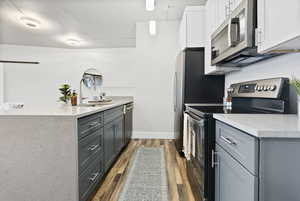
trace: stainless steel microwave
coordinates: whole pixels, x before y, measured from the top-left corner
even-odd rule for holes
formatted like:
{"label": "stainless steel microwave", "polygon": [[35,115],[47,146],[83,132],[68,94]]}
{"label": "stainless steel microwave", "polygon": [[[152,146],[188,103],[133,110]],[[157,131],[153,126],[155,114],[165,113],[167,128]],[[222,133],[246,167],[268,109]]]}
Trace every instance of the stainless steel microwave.
{"label": "stainless steel microwave", "polygon": [[225,22],[212,34],[211,41],[212,65],[235,67],[240,67],[245,66],[276,56],[281,55],[276,53],[262,54],[257,54],[257,48],[255,44],[255,30],[257,27],[257,0],[243,0],[240,4],[231,14]]}

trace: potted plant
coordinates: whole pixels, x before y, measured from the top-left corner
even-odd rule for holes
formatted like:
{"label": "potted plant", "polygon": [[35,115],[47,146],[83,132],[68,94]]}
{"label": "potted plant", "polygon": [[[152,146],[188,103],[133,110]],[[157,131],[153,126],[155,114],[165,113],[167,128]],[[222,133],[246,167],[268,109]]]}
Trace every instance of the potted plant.
{"label": "potted plant", "polygon": [[300,80],[296,78],[292,78],[291,85],[296,89],[298,100],[298,115],[300,118]]}
{"label": "potted plant", "polygon": [[66,104],[68,103],[71,97],[71,89],[69,84],[63,84],[59,89],[59,90],[62,95],[63,96],[59,97],[59,100],[65,103]]}

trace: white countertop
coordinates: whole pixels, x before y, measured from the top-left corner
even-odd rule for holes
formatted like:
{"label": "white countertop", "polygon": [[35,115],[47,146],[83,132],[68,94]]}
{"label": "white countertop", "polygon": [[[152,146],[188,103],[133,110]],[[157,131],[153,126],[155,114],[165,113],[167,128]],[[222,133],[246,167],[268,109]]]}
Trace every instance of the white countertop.
{"label": "white countertop", "polygon": [[72,107],[71,105],[55,104],[51,105],[46,105],[26,106],[25,104],[24,108],[20,109],[10,109],[8,110],[0,109],[0,118],[11,117],[20,117],[27,116],[34,117],[47,116],[70,117],[79,118],[88,115],[106,110],[115,107],[126,104],[132,102],[133,102],[133,97],[112,97],[113,100],[111,104],[92,107],[80,106],[76,106]]}
{"label": "white countertop", "polygon": [[262,138],[300,138],[300,119],[297,115],[271,114],[214,114],[213,117],[218,120],[223,122],[231,126],[241,130],[255,137]]}

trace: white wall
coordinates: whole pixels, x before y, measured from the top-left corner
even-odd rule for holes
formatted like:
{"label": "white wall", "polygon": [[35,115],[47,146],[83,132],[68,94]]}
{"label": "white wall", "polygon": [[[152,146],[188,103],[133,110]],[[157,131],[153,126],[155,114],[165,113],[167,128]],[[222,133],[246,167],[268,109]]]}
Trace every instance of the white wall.
{"label": "white wall", "polygon": [[0,63],[0,105],[3,103],[4,99],[4,69],[3,64]]}
{"label": "white wall", "polygon": [[226,74],[225,83],[225,88],[229,87],[231,83],[233,83],[251,80],[268,78],[277,77],[286,77],[290,78],[293,76],[300,78],[300,53],[294,53],[296,54],[292,54],[281,56],[268,60],[255,64],[242,68],[241,71],[231,73],[227,75]]}
{"label": "white wall", "polygon": [[135,97],[134,126],[134,137],[143,138],[173,138],[172,83],[176,53],[178,49],[178,22],[158,22],[158,35],[154,37],[149,36],[148,31],[148,23],[144,22],[137,23],[137,48],[94,49],[86,50],[72,50],[48,48],[2,45],[3,50],[1,54],[2,59],[14,59],[40,61],[40,65],[5,64],[5,101],[20,101],[25,103],[25,106],[44,103],[51,104],[55,104],[58,98],[58,88],[60,84],[67,82],[75,89],[79,89],[79,81],[84,70],[90,67],[95,67],[103,73],[104,77],[104,89],[108,95],[119,96],[130,95]]}
{"label": "white wall", "polygon": [[125,79],[133,77],[134,69],[133,57],[134,53],[134,49],[110,49],[88,50],[72,50],[48,48],[11,46],[5,46],[5,54],[3,57],[11,59],[22,60],[39,61],[40,65],[14,64],[5,64],[5,101],[23,101],[25,104],[30,105],[42,103],[53,104],[58,100],[58,87],[65,82],[71,84],[72,88],[79,90],[79,82],[85,69],[95,67],[101,71],[104,75],[104,86],[109,95],[131,95],[135,94],[132,90],[134,83],[132,79]]}

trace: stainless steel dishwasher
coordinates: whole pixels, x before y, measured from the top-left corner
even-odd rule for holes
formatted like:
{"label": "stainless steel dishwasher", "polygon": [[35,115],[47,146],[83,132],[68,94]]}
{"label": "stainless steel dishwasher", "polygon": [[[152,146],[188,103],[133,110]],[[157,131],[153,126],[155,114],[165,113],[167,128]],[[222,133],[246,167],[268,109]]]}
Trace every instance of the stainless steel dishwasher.
{"label": "stainless steel dishwasher", "polygon": [[127,145],[130,141],[132,137],[133,123],[133,103],[129,103],[124,106],[124,139],[124,144]]}

